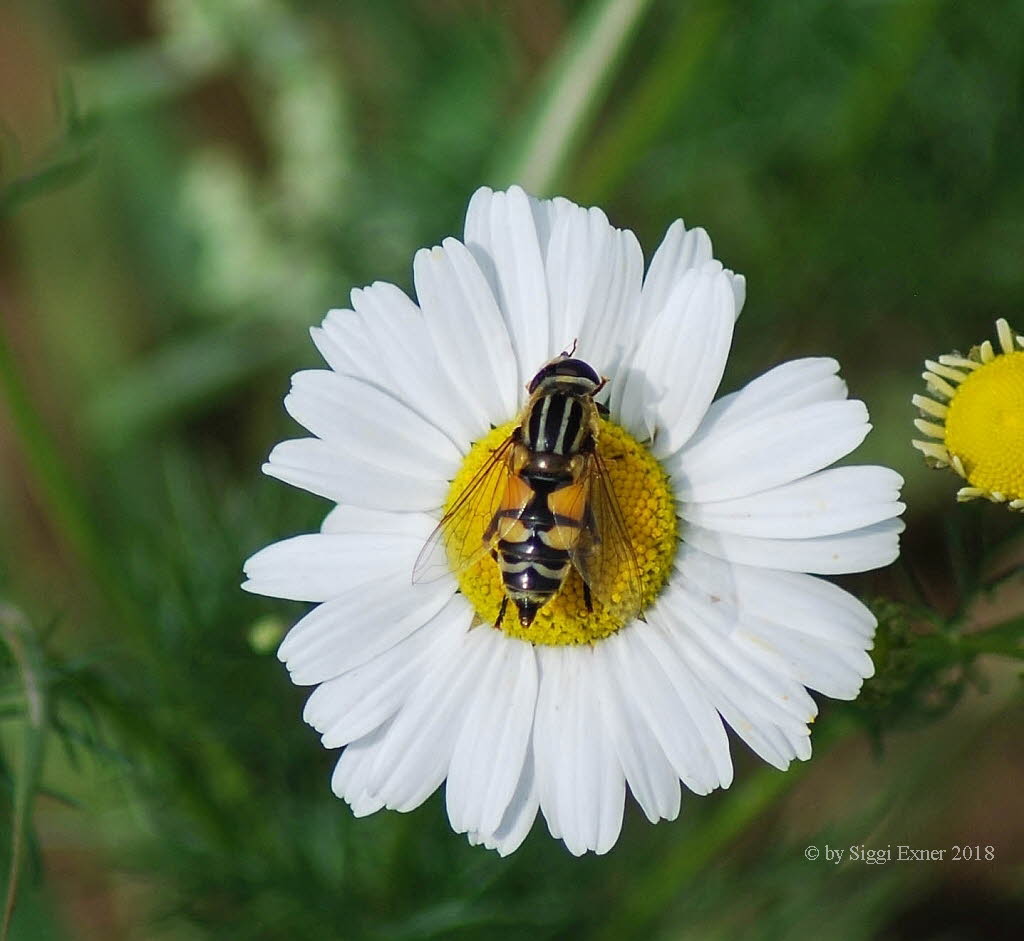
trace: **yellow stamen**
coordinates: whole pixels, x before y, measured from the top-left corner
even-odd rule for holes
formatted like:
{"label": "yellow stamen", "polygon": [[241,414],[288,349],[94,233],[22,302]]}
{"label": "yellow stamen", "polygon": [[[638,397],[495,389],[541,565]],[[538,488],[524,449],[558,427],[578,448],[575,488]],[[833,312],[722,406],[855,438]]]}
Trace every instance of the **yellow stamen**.
{"label": "yellow stamen", "polygon": [[[599,429],[598,446],[623,515],[626,529],[639,569],[643,610],[655,599],[667,580],[677,546],[677,523],[673,492],[667,475],[648,450],[622,428],[602,418]],[[584,603],[582,579],[573,569],[557,595],[541,609],[528,629],[521,626],[511,601],[501,624],[501,631],[536,644],[557,646],[585,644],[613,634],[623,627],[635,613],[612,601],[603,605],[596,596],[590,613]],[[498,564],[488,555],[460,573],[458,585],[484,623],[495,624],[505,594]],[[493,430],[473,445],[451,487],[445,508],[446,512],[494,451],[513,432],[514,421]],[[628,573],[621,569],[608,572],[608,585],[591,587],[594,594],[614,599],[621,596],[618,585],[625,585]],[[480,545],[488,520],[482,513],[473,523],[480,528],[466,542],[467,552]],[[449,560],[457,572],[463,560],[455,557]],[[602,533],[600,538],[611,538],[610,534]]]}

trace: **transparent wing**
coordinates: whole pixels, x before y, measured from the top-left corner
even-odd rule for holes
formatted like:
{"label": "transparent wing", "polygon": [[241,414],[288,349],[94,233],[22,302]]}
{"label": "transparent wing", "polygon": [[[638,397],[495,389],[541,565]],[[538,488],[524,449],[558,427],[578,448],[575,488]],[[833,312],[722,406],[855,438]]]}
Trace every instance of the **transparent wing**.
{"label": "transparent wing", "polygon": [[[516,446],[514,436],[509,436],[493,453],[481,469],[477,472],[432,533],[416,561],[413,572],[413,583],[434,581],[448,573],[458,574],[478,561],[490,550],[522,512],[530,497],[530,491],[512,471],[512,461]],[[450,559],[461,560],[457,568],[453,568]]]}
{"label": "transparent wing", "polygon": [[642,586],[639,567],[623,515],[601,456],[596,451],[587,457],[580,484],[576,485],[578,494],[575,506],[566,508],[565,517],[580,520],[579,538],[573,539],[567,534],[559,536],[568,549],[571,561],[590,590],[592,597],[607,608],[617,610],[626,621],[636,618],[642,613]]}

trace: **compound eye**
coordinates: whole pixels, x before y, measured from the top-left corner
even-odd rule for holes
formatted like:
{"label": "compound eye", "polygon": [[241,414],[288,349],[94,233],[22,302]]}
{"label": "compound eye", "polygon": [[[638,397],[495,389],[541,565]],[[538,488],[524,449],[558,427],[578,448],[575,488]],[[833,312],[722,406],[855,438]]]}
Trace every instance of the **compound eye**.
{"label": "compound eye", "polygon": [[587,363],[578,359],[569,359],[558,364],[557,369],[559,375],[569,376],[586,379],[592,382],[596,385],[600,384],[601,380],[595,370]]}
{"label": "compound eye", "polygon": [[555,361],[547,364],[539,370],[530,382],[528,386],[528,392],[532,394],[543,381],[551,377],[559,374],[558,369],[562,361]]}

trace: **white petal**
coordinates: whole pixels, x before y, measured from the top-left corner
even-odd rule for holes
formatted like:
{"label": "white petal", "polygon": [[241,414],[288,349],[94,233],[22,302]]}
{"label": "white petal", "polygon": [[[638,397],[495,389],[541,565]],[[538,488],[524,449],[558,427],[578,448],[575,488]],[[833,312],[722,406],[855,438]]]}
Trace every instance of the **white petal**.
{"label": "white petal", "polygon": [[530,831],[539,809],[539,799],[536,786],[532,748],[528,748],[521,773],[514,792],[500,824],[496,830],[492,832],[469,831],[469,842],[473,845],[483,844],[486,848],[495,850],[503,857],[515,851],[522,843]]}
{"label": "white petal", "polygon": [[332,309],[327,314],[321,325],[310,329],[311,338],[321,355],[331,368],[340,374],[372,379],[374,367],[379,363],[380,353],[357,314],[349,309]]}
{"label": "white petal", "polygon": [[280,646],[278,656],[287,666],[296,685],[310,685],[330,679],[365,663],[393,646],[436,616],[450,600],[455,586],[450,580],[424,585],[412,585],[408,570],[403,570],[354,587],[315,608],[291,629]]}
{"label": "white petal", "polygon": [[613,238],[613,230],[604,214],[598,209],[589,210],[570,204],[559,213],[551,215],[552,223],[551,235],[545,256],[545,264],[549,298],[549,312],[550,348],[555,352],[568,349],[578,337],[590,300],[597,261],[602,256],[605,244]]}
{"label": "white petal", "polygon": [[485,664],[467,707],[455,745],[446,786],[446,802],[451,825],[456,832],[472,831],[490,833],[498,830],[521,777],[533,723],[538,681],[533,645],[510,638],[495,630],[479,629],[480,640],[487,647]]}
{"label": "white petal", "polygon": [[367,788],[373,763],[388,728],[386,724],[348,745],[342,753],[335,767],[331,781],[332,791],[351,806],[354,816],[361,817],[375,812],[384,806],[383,800],[368,793]]}
{"label": "white petal", "polygon": [[461,242],[450,238],[440,247],[419,250],[414,258],[414,276],[417,294],[444,373],[464,398],[464,406],[484,421],[496,426],[513,418],[517,410],[517,367],[508,332],[489,286],[475,259]]}
{"label": "white petal", "polygon": [[465,225],[465,242],[490,282],[509,333],[518,363],[518,386],[525,385],[541,365],[550,358],[547,286],[540,237],[532,198],[515,185],[506,192],[495,193],[486,188],[478,189],[470,202]]}
{"label": "white petal", "polygon": [[680,452],[665,462],[674,482],[678,499],[688,502],[711,502],[758,493],[805,476],[833,463],[859,445],[870,429],[866,407],[860,401],[832,401],[808,405],[794,411],[771,415],[721,430],[698,441],[693,440]]}
{"label": "white petal", "polygon": [[[682,220],[676,220],[670,225],[652,259],[644,281],[640,315],[641,330],[661,312],[672,291],[688,270],[700,268],[713,259],[712,243],[703,227],[687,231]],[[735,299],[735,315],[739,315],[745,300],[745,278],[726,270]]]}
{"label": "white petal", "polygon": [[864,651],[811,639],[781,625],[747,616],[737,636],[738,641],[750,649],[766,650],[775,654],[786,664],[791,676],[805,687],[816,690],[832,698],[850,700],[858,695],[864,679],[874,673],[872,658]]}
{"label": "white petal", "polygon": [[702,690],[714,707],[736,732],[762,758],[782,770],[804,750],[801,743],[809,734],[807,723],[816,715],[817,707],[804,689],[784,672],[765,665],[761,660],[739,646],[732,637],[735,624],[719,614],[714,605],[701,603],[700,599],[671,583],[648,616],[659,620],[667,637],[691,671],[697,689]]}
{"label": "white petal", "polygon": [[546,266],[553,232],[560,219],[569,217],[576,213],[585,212],[578,205],[563,197],[555,197],[551,199],[537,199],[529,196],[529,200],[534,216],[540,250]]}
{"label": "white petal", "polygon": [[565,772],[561,766],[563,754],[562,737],[565,720],[565,691],[566,683],[563,677],[563,648],[540,647],[537,651],[537,661],[540,668],[538,694],[532,743],[535,761],[536,787],[538,797],[550,834],[557,839],[562,837],[562,830],[558,820],[559,801],[557,788],[559,779]]}
{"label": "white petal", "polygon": [[613,376],[624,352],[634,344],[643,269],[642,251],[632,231],[614,229],[600,209],[585,209],[567,203],[556,210],[546,258],[550,311],[551,349],[555,351],[567,350],[578,339],[577,354],[602,374]]}
{"label": "white petal", "polygon": [[590,297],[580,332],[579,354],[603,376],[618,376],[626,354],[635,346],[637,338],[639,306],[644,264],[642,250],[634,234],[628,230],[613,229],[602,256],[598,259]]}
{"label": "white petal", "polygon": [[719,786],[727,786],[733,779],[726,732],[707,698],[701,694],[691,670],[667,642],[656,611],[652,608],[648,613],[648,623],[637,621],[610,641],[614,641],[613,652],[623,665],[621,675],[625,690],[637,703],[677,774],[688,788],[698,794],[705,794]]}
{"label": "white petal", "polygon": [[689,270],[698,269],[713,258],[712,242],[703,227],[686,230],[683,220],[676,220],[668,228],[662,241],[652,257],[643,285],[641,300],[641,325],[651,324],[664,308],[674,288]]}
{"label": "white petal", "polygon": [[435,658],[393,722],[376,756],[368,790],[382,797],[389,809],[408,811],[420,805],[443,781],[447,773],[457,735],[487,654],[487,646],[479,633],[492,629],[484,626],[474,630],[466,630],[457,649],[445,657]]}
{"label": "white petal", "polygon": [[744,275],[734,273],[726,268],[726,273],[730,276],[735,302],[735,309],[737,318],[745,305],[746,295],[746,279]]}
{"label": "white petal", "polygon": [[406,512],[391,512],[369,509],[348,505],[334,507],[326,516],[321,526],[321,532],[328,534],[371,534],[418,538],[425,531],[429,534],[437,522],[436,518],[425,514]]}
{"label": "white petal", "polygon": [[652,823],[662,819],[676,819],[680,809],[680,793],[679,778],[666,757],[663,750],[640,711],[635,698],[637,690],[626,691],[623,680],[619,675],[609,643],[601,643],[594,647],[595,665],[599,672],[599,682],[602,716],[624,772],[627,783],[634,797]]}
{"label": "white petal", "polygon": [[625,374],[620,408],[621,420],[637,437],[648,438],[657,430],[652,450],[658,458],[675,452],[690,438],[705,414],[721,380],[730,346],[735,315],[734,295],[726,275],[713,264],[701,269],[688,271],[674,289],[663,308],[642,339]]}
{"label": "white petal", "polygon": [[434,659],[454,656],[465,629],[465,622],[458,605],[452,605],[439,615],[390,648],[364,664],[320,685],[308,699],[303,718],[321,734],[324,747],[332,748],[347,744],[366,735],[392,717],[406,701]]}
{"label": "white petal", "polygon": [[[737,612],[710,600],[701,592],[693,592],[688,584],[674,582],[663,594],[664,603],[656,604],[655,618],[669,639],[682,652],[682,641],[691,641],[740,679],[743,696],[755,703],[764,717],[781,728],[799,730],[806,734],[806,725],[817,713],[817,705],[801,684],[795,681],[778,657],[771,651],[749,649],[738,635],[742,625],[742,619]],[[693,675],[700,677],[700,671],[694,668]]]}
{"label": "white petal", "polygon": [[785,414],[814,403],[847,398],[847,385],[836,375],[840,365],[831,358],[804,358],[786,362],[757,377],[739,390],[713,402],[691,442],[694,446],[708,437],[723,432],[728,428],[744,425],[775,415]]}
{"label": "white petal", "polygon": [[726,605],[771,621],[788,625],[794,630],[826,641],[867,649],[876,626],[876,619],[862,602],[836,585],[811,575],[753,567],[726,562],[684,544],[675,560],[678,575],[693,589],[702,591],[708,603]]}
{"label": "white petal", "polygon": [[374,352],[367,369],[369,380],[394,390],[401,390],[403,400],[414,410],[441,429],[459,446],[464,447],[485,432],[488,426],[473,420],[472,412],[465,407],[463,397],[443,372],[422,311],[398,288],[385,282],[377,282],[369,287],[352,291],[352,304]]}
{"label": "white petal", "polygon": [[748,650],[775,651],[788,666],[788,674],[803,685],[835,698],[854,699],[864,678],[873,674],[873,663],[867,654],[876,622],[874,617],[862,603],[836,586],[812,576],[729,564],[686,546],[677,559],[678,574],[691,596],[698,596],[740,626],[736,632],[737,639],[748,638]]}
{"label": "white petal", "polygon": [[367,463],[412,476],[420,473],[437,478],[453,478],[461,462],[462,455],[449,438],[399,399],[362,380],[325,370],[306,370],[293,375],[291,392],[285,397],[285,407],[293,418],[318,437],[331,443],[341,451]]}
{"label": "white petal", "polygon": [[424,474],[413,476],[403,474],[350,457],[328,443],[316,438],[286,440],[277,445],[262,468],[264,473],[331,500],[367,508],[394,511],[432,511],[443,505],[449,486],[449,481],[439,477],[432,478]]}
{"label": "white petal", "polygon": [[301,535],[268,546],[250,558],[244,568],[249,580],[242,587],[249,592],[298,601],[322,602],[380,576],[402,572],[411,573],[414,562],[432,529],[431,519],[419,514],[409,514],[418,525],[414,533],[400,536],[386,533],[326,534]]}
{"label": "white petal", "polygon": [[900,475],[887,468],[875,466],[829,468],[799,480],[755,495],[710,503],[683,503],[678,510],[687,522],[720,532],[759,537],[800,538],[828,535],[854,530],[899,515],[906,508],[898,499],[903,480]]}
{"label": "white petal", "polygon": [[616,843],[621,827],[625,785],[623,773],[602,722],[595,695],[592,649],[588,647],[573,648],[543,648],[537,652],[541,668],[541,687],[535,724],[535,744],[541,808],[554,835],[560,835],[569,850],[576,856],[591,851],[604,854]]}
{"label": "white petal", "polygon": [[905,527],[900,519],[890,519],[854,531],[833,535],[802,539],[776,539],[741,536],[718,532],[687,524],[682,528],[682,539],[691,546],[728,561],[766,568],[826,575],[862,572],[888,565],[897,558],[899,550],[898,537]]}

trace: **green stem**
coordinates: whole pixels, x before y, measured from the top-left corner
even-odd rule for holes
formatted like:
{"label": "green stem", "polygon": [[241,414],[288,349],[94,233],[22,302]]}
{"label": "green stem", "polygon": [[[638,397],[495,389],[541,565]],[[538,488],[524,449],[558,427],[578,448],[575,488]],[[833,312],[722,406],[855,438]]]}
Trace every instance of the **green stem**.
{"label": "green stem", "polygon": [[959,636],[958,641],[961,648],[975,654],[990,653],[1024,659],[1024,614],[979,632]]}
{"label": "green stem", "polygon": [[42,769],[48,709],[48,697],[41,655],[36,638],[21,612],[8,605],[0,604],[0,631],[21,676],[24,690],[24,702],[25,726],[21,767],[15,787],[13,819],[11,829],[11,860],[0,934],[0,941],[4,941],[8,938],[17,896],[25,850],[26,835],[30,827],[32,798],[37,789]]}
{"label": "green stem", "polygon": [[982,654],[994,654],[1024,660],[1024,614],[1010,619],[987,629],[967,634],[953,633],[936,633],[921,637],[915,642],[915,649],[921,653],[952,664],[970,657]]}
{"label": "green stem", "polygon": [[0,329],[0,392],[8,410],[14,430],[22,446],[23,455],[35,484],[41,507],[56,531],[64,537],[87,567],[93,579],[101,587],[120,614],[135,623],[140,623],[139,612],[123,591],[100,531],[90,512],[88,499],[69,470],[35,405],[19,370],[17,356],[10,348],[4,333]]}
{"label": "green stem", "polygon": [[651,0],[594,0],[575,22],[567,39],[549,67],[538,94],[518,130],[513,132],[513,141],[489,176],[496,185],[518,182],[536,195],[548,195],[558,184],[568,163],[594,118],[639,23],[651,4]]}
{"label": "green stem", "polygon": [[22,444],[24,456],[35,479],[42,502],[56,528],[65,535],[79,553],[87,557],[94,557],[99,551],[96,534],[88,521],[84,499],[55,446],[26,388],[17,365],[17,356],[11,351],[4,334],[0,331],[0,390],[3,394],[14,428]]}
{"label": "green stem", "polygon": [[[597,935],[601,941],[617,941],[632,937],[650,937],[659,917],[692,879],[705,869],[711,860],[784,795],[806,772],[809,764],[800,762],[784,774],[773,768],[763,767],[721,797],[712,811],[644,872],[638,873],[621,908],[614,913]],[[819,755],[855,727],[849,720],[837,716],[815,736],[815,749]]]}
{"label": "green stem", "polygon": [[602,201],[628,173],[639,155],[643,154],[656,139],[666,124],[676,115],[694,84],[698,68],[712,48],[728,12],[729,4],[715,0],[705,0],[693,5],[686,5],[678,17],[675,29],[661,44],[657,57],[647,70],[644,79],[620,108],[616,119],[588,150],[587,157],[575,181],[574,196],[586,203]]}

